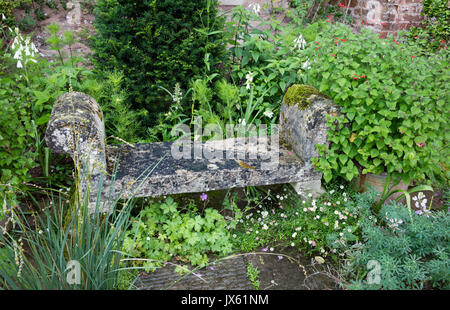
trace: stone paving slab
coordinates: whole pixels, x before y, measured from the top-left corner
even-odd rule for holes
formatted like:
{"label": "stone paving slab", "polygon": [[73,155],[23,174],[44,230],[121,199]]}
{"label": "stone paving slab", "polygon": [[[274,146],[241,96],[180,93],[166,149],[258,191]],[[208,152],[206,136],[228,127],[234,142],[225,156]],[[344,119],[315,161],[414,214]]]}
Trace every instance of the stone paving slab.
{"label": "stone paving slab", "polygon": [[162,290],[166,289],[177,290],[249,290],[253,289],[251,284],[246,275],[246,265],[243,256],[237,256],[237,257],[226,259],[208,267],[206,267],[195,272],[197,275],[192,274],[180,276],[175,270],[175,266],[169,266],[157,269],[155,272],[140,276],[139,280],[135,284],[138,290]]}
{"label": "stone paving slab", "polygon": [[259,276],[260,290],[311,290],[338,289],[338,285],[324,273],[317,274],[317,270],[326,270],[327,264],[313,267],[310,262],[300,252],[293,250],[283,250],[282,253],[260,252],[237,254],[214,264],[197,270],[192,274],[180,276],[175,270],[174,265],[167,265],[158,269],[154,272],[140,275],[135,284],[137,290],[255,290],[247,276],[247,269],[249,262],[259,270]]}

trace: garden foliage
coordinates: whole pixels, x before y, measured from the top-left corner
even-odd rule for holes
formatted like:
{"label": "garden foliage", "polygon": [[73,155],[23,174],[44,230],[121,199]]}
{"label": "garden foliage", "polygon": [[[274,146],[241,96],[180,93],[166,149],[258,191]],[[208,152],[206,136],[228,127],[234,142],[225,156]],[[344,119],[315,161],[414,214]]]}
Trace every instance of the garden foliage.
{"label": "garden foliage", "polygon": [[418,27],[412,28],[408,35],[409,39],[413,40],[418,44],[428,50],[435,51],[442,48],[446,48],[450,39],[450,9],[448,0],[425,0],[421,3],[423,4],[422,15],[424,16],[423,27]]}
{"label": "garden foliage", "polygon": [[366,199],[374,193],[365,193],[361,196],[343,191],[344,187],[342,186],[332,190],[316,200],[310,196],[299,199],[294,192],[286,187],[278,194],[269,194],[260,198],[256,206],[251,212],[245,212],[242,220],[238,221],[236,228],[232,230],[234,247],[242,251],[251,251],[258,247],[264,247],[263,251],[268,251],[271,247],[278,246],[302,248],[305,253],[337,258],[345,255],[345,249],[360,239],[359,223],[361,215],[355,201],[359,199]]}
{"label": "garden foliage", "polygon": [[188,263],[202,267],[207,265],[208,259],[207,254],[214,254],[225,255],[230,253],[232,249],[229,233],[226,228],[227,224],[224,218],[216,209],[206,208],[203,215],[198,214],[195,205],[191,204],[183,211],[179,209],[178,204],[170,197],[161,203],[153,203],[144,208],[137,217],[132,219],[132,227],[127,231],[124,243],[124,250],[131,258],[146,258],[142,264],[137,261],[138,265],[142,265],[147,270],[153,270],[177,257],[183,260],[182,264]]}
{"label": "garden foliage", "polygon": [[321,156],[315,162],[324,175],[326,181],[331,180],[333,174],[340,175],[350,180],[359,174],[358,168],[364,173],[380,173],[385,171],[401,178],[406,183],[413,179],[423,179],[429,170],[439,171],[446,165],[450,154],[445,146],[450,137],[448,120],[449,102],[449,53],[445,48],[427,57],[420,55],[421,49],[411,44],[403,44],[394,37],[383,39],[376,34],[364,29],[361,34],[355,34],[346,25],[329,25],[303,53],[311,64],[310,68],[299,70],[299,76],[304,83],[314,86],[333,99],[335,103],[342,107],[342,115],[328,117],[330,149],[320,145]]}
{"label": "garden foliage", "polygon": [[9,17],[12,13],[12,11],[16,8],[21,4],[22,0],[0,0],[0,15],[2,14]]}
{"label": "garden foliage", "polygon": [[[35,212],[31,218],[28,212],[19,208],[14,210],[7,202],[9,208],[13,211],[11,215],[14,228],[11,233],[1,232],[0,237],[0,244],[5,248],[0,248],[0,288],[8,289],[59,290],[68,290],[115,289],[119,284],[121,270],[119,266],[122,256],[121,250],[134,202],[130,198],[123,206],[119,206],[117,200],[107,202],[110,212],[104,213],[100,211],[104,205],[99,202],[89,208],[87,199],[76,198],[70,202],[65,200],[65,196],[51,197],[50,206],[55,206],[40,212]],[[67,279],[72,279],[69,266],[74,260],[80,264],[79,284],[71,282]]]}
{"label": "garden foliage", "polygon": [[[5,26],[1,26],[4,42],[0,55],[3,60],[0,64],[0,103],[2,110],[0,117],[0,182],[2,188],[6,186],[5,192],[10,198],[25,188],[24,184],[31,180],[30,170],[40,165],[43,171],[43,176],[59,182],[67,182],[67,177],[57,162],[57,158],[53,156],[45,145],[44,135],[54,101],[62,94],[68,91],[79,91],[88,93],[99,99],[109,112],[114,107],[110,114],[112,118],[123,110],[120,99],[121,90],[113,75],[103,84],[107,85],[100,89],[92,71],[81,65],[85,60],[77,55],[63,55],[62,48],[67,45],[71,52],[71,47],[75,42],[73,33],[67,32],[59,35],[60,28],[55,24],[51,24],[47,29],[50,35],[47,41],[52,49],[57,52],[58,56],[54,61],[48,61],[40,55],[29,37],[21,34],[17,27],[13,30]],[[111,123],[112,128],[108,128],[108,133],[112,134],[121,135],[128,139],[128,134],[133,134],[133,126],[124,122],[134,114],[128,112],[121,120],[119,124]],[[128,125],[125,130],[119,125]]]}
{"label": "garden foliage", "polygon": [[225,53],[225,44],[223,38],[223,25],[224,19],[217,14],[217,0],[190,1],[186,0],[142,1],[125,1],[99,0],[96,5],[95,12],[95,20],[96,36],[92,38],[92,47],[94,51],[94,62],[98,71],[119,71],[124,73],[124,84],[128,95],[127,99],[134,109],[144,108],[149,112],[144,123],[148,127],[154,123],[156,112],[167,111],[172,101],[170,97],[159,86],[172,90],[178,82],[182,89],[186,89],[191,79],[216,68],[223,61]]}
{"label": "garden foliage", "polygon": [[[450,289],[450,267],[450,217],[448,211],[422,212],[413,213],[403,205],[391,204],[383,207],[377,215],[378,223],[374,222],[375,216],[365,216],[361,222],[362,236],[363,242],[353,246],[350,252],[347,268],[347,276],[352,279],[348,288],[355,289],[421,289],[435,287]],[[357,205],[365,212],[369,213],[370,205],[364,204]],[[378,269],[373,269],[376,264]]]}

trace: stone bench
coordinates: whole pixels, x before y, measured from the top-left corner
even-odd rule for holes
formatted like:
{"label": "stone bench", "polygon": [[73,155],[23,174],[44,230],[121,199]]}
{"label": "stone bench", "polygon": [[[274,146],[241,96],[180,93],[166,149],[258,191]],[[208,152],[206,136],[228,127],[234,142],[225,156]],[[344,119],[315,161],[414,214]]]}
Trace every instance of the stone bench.
{"label": "stone bench", "polygon": [[[45,137],[47,145],[53,152],[70,154],[80,171],[80,189],[84,194],[89,188],[89,200],[94,203],[97,199],[98,188],[102,187],[101,200],[109,198],[150,197],[182,193],[203,192],[240,187],[291,183],[298,192],[303,194],[310,192],[317,194],[321,192],[321,174],[312,167],[310,159],[318,155],[315,149],[315,144],[327,144],[325,114],[336,113],[337,109],[332,102],[313,89],[306,86],[308,93],[299,97],[296,93],[301,85],[294,85],[287,91],[281,109],[279,134],[268,136],[231,138],[204,142],[180,140],[169,142],[114,145],[106,145],[104,124],[102,111],[96,101],[88,95],[76,92],[66,93],[60,96],[54,104]],[[180,149],[181,141],[191,147],[184,158],[174,158],[173,149]],[[203,156],[208,154],[215,156]]]}

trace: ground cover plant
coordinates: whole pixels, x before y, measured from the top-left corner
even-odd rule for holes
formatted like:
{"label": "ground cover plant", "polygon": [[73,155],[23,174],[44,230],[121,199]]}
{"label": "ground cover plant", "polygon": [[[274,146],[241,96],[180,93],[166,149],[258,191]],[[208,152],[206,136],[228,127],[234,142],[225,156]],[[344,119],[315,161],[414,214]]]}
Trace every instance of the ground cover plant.
{"label": "ground cover plant", "polygon": [[264,251],[272,252],[276,249],[282,247],[301,248],[309,254],[315,254],[325,257],[332,257],[336,259],[345,255],[345,251],[341,251],[348,245],[360,239],[359,228],[359,213],[355,204],[353,195],[358,198],[358,194],[344,191],[344,186],[342,185],[329,190],[327,194],[316,199],[311,196],[299,198],[289,187],[284,187],[282,193],[272,194],[261,197],[261,202],[245,213],[232,232],[234,246],[243,251],[252,251],[261,246]]}
{"label": "ground cover plant", "polygon": [[[223,217],[216,209],[206,208],[200,214],[193,201],[184,209],[179,208],[178,204],[170,197],[163,201],[150,203],[142,210],[137,217],[132,219],[132,226],[126,233],[123,251],[133,258],[143,258],[143,260],[138,260],[136,265],[141,266],[147,271],[153,271],[158,267],[162,266],[177,257],[181,260],[177,270],[184,272],[189,269],[183,266],[187,263],[193,266],[205,267],[208,263],[208,254],[212,253],[221,256],[231,253],[232,249],[230,240],[231,236],[226,228],[228,224]],[[203,194],[203,200],[207,201],[207,195]]]}
{"label": "ground cover plant", "polygon": [[[449,279],[450,273],[449,223],[450,217],[447,210],[431,212],[428,208],[429,204],[423,194],[416,197],[415,203],[421,208],[414,213],[403,205],[393,204],[384,205],[378,214],[368,217],[364,217],[361,223],[362,238],[363,242],[356,244],[350,248],[350,253],[345,267],[349,281],[348,288],[353,289],[387,289],[391,290],[404,289],[413,289],[436,288],[449,289]],[[375,219],[380,220],[376,224]]]}

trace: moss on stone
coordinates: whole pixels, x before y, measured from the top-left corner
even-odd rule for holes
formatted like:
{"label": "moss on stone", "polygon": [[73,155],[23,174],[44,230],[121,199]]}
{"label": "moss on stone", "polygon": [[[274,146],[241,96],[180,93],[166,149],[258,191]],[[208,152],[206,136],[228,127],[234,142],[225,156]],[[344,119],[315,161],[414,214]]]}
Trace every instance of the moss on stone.
{"label": "moss on stone", "polygon": [[287,91],[284,97],[284,101],[288,106],[292,106],[296,105],[302,110],[307,108],[310,104],[308,98],[312,95],[322,95],[317,89],[313,87],[308,85],[298,84],[293,84]]}

